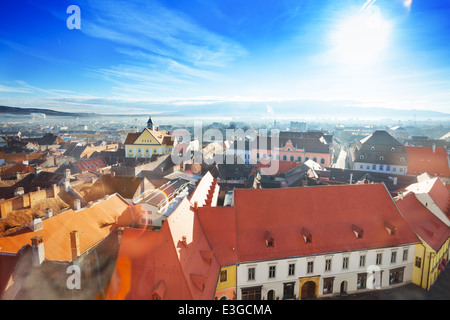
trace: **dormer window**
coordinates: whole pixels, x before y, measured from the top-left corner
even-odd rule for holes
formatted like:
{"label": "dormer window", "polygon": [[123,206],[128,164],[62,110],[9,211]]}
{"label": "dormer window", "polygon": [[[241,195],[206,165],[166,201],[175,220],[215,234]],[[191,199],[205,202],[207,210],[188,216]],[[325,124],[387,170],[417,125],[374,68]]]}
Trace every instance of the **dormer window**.
{"label": "dormer window", "polygon": [[395,150],[394,146],[393,148],[392,146],[391,151],[394,152]]}
{"label": "dormer window", "polygon": [[375,147],[373,145],[371,148],[372,151],[375,151]]}
{"label": "dormer window", "polygon": [[265,241],[266,243],[266,247],[273,247],[274,245],[274,240],[270,232],[268,231],[267,230],[264,234]]}
{"label": "dormer window", "polygon": [[360,155],[360,159],[363,160],[364,159],[364,155]]}
{"label": "dormer window", "polygon": [[381,156],[380,155],[379,160],[383,161],[381,160],[384,160],[384,158],[385,157]]}
{"label": "dormer window", "polygon": [[396,227],[388,222],[385,222],[384,225],[390,236],[391,235],[395,235],[396,231]]}
{"label": "dormer window", "polygon": [[404,162],[406,160],[404,158],[400,158],[400,162]]}
{"label": "dormer window", "polygon": [[312,236],[309,230],[305,228],[302,228],[301,233],[303,237],[305,244],[312,243]]}
{"label": "dormer window", "polygon": [[359,239],[363,238],[363,234],[364,232],[362,228],[360,226],[353,224],[352,227],[352,229],[357,239]]}

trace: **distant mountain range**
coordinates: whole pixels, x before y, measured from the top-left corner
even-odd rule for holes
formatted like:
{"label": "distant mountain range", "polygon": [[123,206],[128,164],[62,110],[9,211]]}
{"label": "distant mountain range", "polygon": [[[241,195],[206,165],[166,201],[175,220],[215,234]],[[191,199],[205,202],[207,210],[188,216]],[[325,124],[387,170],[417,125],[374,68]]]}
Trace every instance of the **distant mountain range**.
{"label": "distant mountain range", "polygon": [[10,114],[25,115],[29,115],[34,113],[39,114],[51,115],[56,116],[86,116],[93,115],[95,114],[83,113],[74,113],[62,112],[48,109],[32,108],[20,108],[16,107],[0,106],[0,114]]}
{"label": "distant mountain range", "polygon": [[[403,110],[390,108],[372,107],[345,106],[342,102],[335,102],[315,101],[301,100],[303,101],[275,102],[218,102],[207,104],[179,106],[167,104],[152,105],[148,107],[154,110],[160,110],[157,115],[161,116],[194,117],[215,117],[219,118],[225,116],[231,117],[266,118],[319,119],[391,119],[414,120],[450,120],[450,114],[436,111],[422,110]],[[29,115],[33,113],[37,113],[44,114],[48,116],[73,116],[77,117],[102,116],[109,116],[107,113],[78,113],[64,112],[47,109],[31,108],[24,108],[0,106],[0,114],[6,114]],[[139,106],[143,113],[139,114],[126,113],[126,108],[124,108],[123,114],[115,114],[110,116],[135,116],[152,115],[150,109],[147,113],[145,106]]]}

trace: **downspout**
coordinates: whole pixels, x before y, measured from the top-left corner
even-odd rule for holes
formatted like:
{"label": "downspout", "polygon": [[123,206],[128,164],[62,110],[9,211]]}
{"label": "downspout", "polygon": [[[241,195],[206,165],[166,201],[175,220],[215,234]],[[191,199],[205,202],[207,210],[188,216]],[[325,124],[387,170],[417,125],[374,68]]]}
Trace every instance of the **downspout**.
{"label": "downspout", "polygon": [[[422,287],[423,281],[424,267],[422,264],[422,271],[421,276],[420,287]],[[423,259],[423,263],[425,263],[426,247],[422,244],[424,243],[420,243],[424,248]]]}
{"label": "downspout", "polygon": [[430,254],[429,266],[428,270],[427,283],[427,289],[425,290],[429,290],[429,286],[428,288],[429,284],[430,273],[431,265],[431,257],[433,253],[431,251]]}

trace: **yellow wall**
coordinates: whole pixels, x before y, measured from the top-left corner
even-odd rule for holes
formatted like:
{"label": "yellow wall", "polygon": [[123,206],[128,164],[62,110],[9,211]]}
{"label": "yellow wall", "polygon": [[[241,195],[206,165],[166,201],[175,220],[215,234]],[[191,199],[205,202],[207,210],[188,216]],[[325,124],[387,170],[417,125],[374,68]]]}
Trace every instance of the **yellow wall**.
{"label": "yellow wall", "polygon": [[[436,280],[441,271],[438,268],[438,266],[441,262],[444,257],[447,261],[449,257],[449,239],[447,239],[438,252],[433,249],[424,241],[419,236],[419,238],[423,244],[417,244],[415,248],[415,256],[413,274],[413,283],[427,290],[429,290],[431,286]],[[421,258],[421,268],[416,267],[416,259],[417,257]]]}
{"label": "yellow wall", "polygon": [[236,265],[232,265],[232,266],[223,267],[222,266],[221,271],[227,271],[227,281],[221,282],[220,279],[220,272],[219,275],[216,290],[215,298],[218,299],[225,295],[231,300],[237,298],[234,296],[236,293],[236,275],[237,269]]}

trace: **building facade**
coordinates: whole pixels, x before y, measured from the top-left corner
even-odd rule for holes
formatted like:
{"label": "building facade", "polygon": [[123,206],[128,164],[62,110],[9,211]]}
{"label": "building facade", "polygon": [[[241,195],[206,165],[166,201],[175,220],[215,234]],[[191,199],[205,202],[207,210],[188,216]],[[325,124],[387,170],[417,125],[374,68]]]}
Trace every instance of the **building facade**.
{"label": "building facade", "polygon": [[373,172],[399,174],[403,175],[407,174],[408,164],[408,154],[403,145],[388,133],[382,130],[377,130],[369,136],[357,142],[354,147],[351,153],[353,157],[352,162],[352,169]]}
{"label": "building facade", "polygon": [[125,141],[125,156],[128,158],[150,158],[154,155],[160,155],[169,154],[172,152],[175,142],[170,135],[166,132],[153,127],[153,123],[150,118],[145,129],[140,133],[129,133]]}

